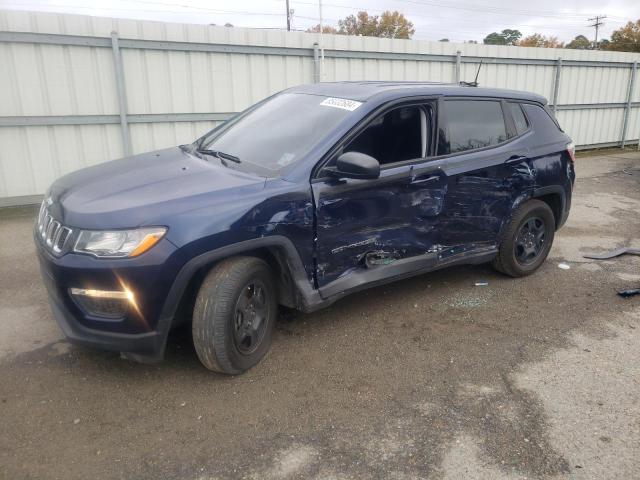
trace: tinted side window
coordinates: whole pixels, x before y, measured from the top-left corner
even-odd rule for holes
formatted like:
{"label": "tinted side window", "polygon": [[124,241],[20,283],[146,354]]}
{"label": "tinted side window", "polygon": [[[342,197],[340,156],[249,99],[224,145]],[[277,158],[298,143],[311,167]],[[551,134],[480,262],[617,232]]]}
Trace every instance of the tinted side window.
{"label": "tinted side window", "polygon": [[501,103],[497,101],[463,100],[448,100],[443,102],[444,125],[440,126],[438,151],[439,155],[481,148],[501,143],[507,139],[507,133]]}
{"label": "tinted side window", "polygon": [[528,122],[519,103],[507,103],[510,112],[514,121],[516,129],[517,135],[524,133],[528,128]]}
{"label": "tinted side window", "polygon": [[543,107],[533,104],[523,104],[525,111],[541,141],[543,138],[552,139],[561,138],[562,131],[555,121]]}
{"label": "tinted side window", "polygon": [[344,152],[355,151],[367,154],[377,159],[381,165],[410,160],[422,157],[422,130],[421,109],[417,106],[407,106],[392,110],[376,118],[353,140],[345,147]]}

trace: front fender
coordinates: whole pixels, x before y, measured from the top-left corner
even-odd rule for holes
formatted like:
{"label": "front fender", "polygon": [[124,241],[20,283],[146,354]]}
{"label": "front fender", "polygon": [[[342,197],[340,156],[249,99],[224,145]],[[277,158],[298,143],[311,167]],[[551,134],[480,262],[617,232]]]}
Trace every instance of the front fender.
{"label": "front fender", "polygon": [[177,275],[167,297],[159,324],[170,324],[175,316],[177,309],[189,283],[199,269],[226,258],[261,249],[277,249],[281,252],[293,282],[301,299],[301,309],[306,310],[312,310],[321,300],[318,291],[314,289],[307,276],[304,265],[297,250],[291,240],[286,237],[278,235],[258,238],[242,241],[203,253],[186,262]]}

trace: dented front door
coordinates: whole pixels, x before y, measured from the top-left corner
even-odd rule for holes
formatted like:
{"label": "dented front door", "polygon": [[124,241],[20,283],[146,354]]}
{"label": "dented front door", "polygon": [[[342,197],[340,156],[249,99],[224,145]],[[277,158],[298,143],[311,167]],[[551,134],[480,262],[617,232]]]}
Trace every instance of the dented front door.
{"label": "dented front door", "polygon": [[382,169],[379,180],[329,179],[316,181],[312,185],[316,207],[317,236],[316,241],[317,282],[321,293],[325,297],[366,284],[435,264],[436,258],[433,248],[437,238],[437,219],[442,209],[446,191],[446,176],[440,168],[423,165],[403,165]]}

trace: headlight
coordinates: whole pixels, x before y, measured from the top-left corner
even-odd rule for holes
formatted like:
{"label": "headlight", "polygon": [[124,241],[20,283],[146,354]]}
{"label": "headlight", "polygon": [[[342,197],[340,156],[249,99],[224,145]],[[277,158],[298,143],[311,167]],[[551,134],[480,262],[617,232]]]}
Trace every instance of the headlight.
{"label": "headlight", "polygon": [[85,230],[81,231],[74,248],[74,252],[88,253],[98,257],[135,257],[145,252],[154,246],[164,235],[167,229],[163,227],[155,227],[151,228],[143,228],[132,230],[96,231]]}

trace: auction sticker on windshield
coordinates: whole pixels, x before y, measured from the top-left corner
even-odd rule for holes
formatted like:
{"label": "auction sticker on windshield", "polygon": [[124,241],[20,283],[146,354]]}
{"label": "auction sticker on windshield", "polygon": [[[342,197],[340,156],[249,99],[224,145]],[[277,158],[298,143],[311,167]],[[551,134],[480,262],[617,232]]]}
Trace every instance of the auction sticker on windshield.
{"label": "auction sticker on windshield", "polygon": [[344,109],[349,111],[353,111],[359,107],[363,103],[357,101],[346,99],[330,97],[322,101],[320,105]]}

